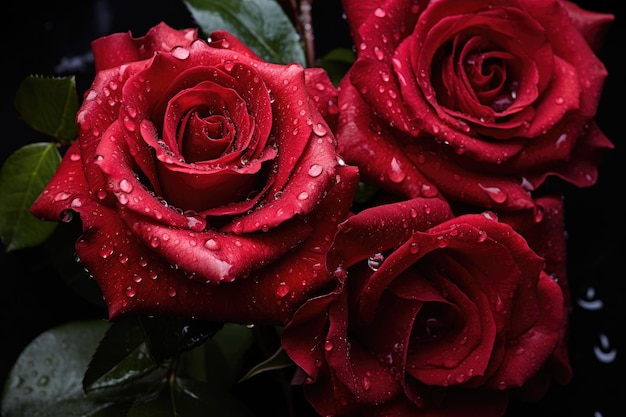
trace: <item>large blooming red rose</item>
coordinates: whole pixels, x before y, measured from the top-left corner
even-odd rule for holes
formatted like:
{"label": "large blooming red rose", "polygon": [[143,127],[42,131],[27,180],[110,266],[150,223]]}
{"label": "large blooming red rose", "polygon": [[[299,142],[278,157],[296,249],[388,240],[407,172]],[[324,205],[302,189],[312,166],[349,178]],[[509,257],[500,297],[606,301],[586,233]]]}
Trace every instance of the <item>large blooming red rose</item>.
{"label": "large blooming red rose", "polygon": [[345,0],[344,4],[357,52],[356,62],[340,85],[339,103],[342,112],[337,133],[341,153],[348,162],[360,166],[364,180],[411,197],[442,194],[450,200],[501,210],[535,208],[531,194],[552,174],[578,186],[587,186],[596,182],[598,162],[605,150],[613,146],[593,121],[607,70],[594,54],[613,15],[588,12],[567,1],[502,0],[434,1],[398,0],[375,1]]}
{"label": "large blooming red rose", "polygon": [[209,42],[196,38],[195,30],[177,31],[162,23],[151,29],[145,37],[134,38],[129,34],[116,34],[96,40],[93,47],[97,73],[76,116],[80,137],[67,151],[54,178],[30,209],[39,218],[57,221],[66,210],[78,212],[84,232],[76,244],[77,254],[101,288],[112,319],[130,312],[184,315],[213,320],[237,322],[282,323],[302,301],[327,283],[316,277],[337,223],[347,216],[358,176],[355,168],[343,165],[336,155],[336,141],[326,122],[336,113],[336,91],[321,69],[304,69],[298,65],[279,65],[265,62],[228,32],[213,32]]}
{"label": "large blooming red rose", "polygon": [[[489,212],[450,217],[447,209],[432,199],[422,206],[424,199],[418,198],[407,202],[382,205],[362,211],[341,224],[328,264],[338,283],[334,293],[311,299],[300,308],[285,328],[282,339],[285,350],[304,373],[304,389],[309,401],[321,415],[352,416],[502,416],[512,395],[525,399],[541,397],[550,381],[568,382],[572,374],[565,354],[562,350],[567,322],[565,295],[556,278],[547,273],[547,261],[530,248],[526,239]],[[565,247],[557,201],[543,202],[549,214],[539,221],[533,216],[511,220],[525,225],[529,236],[554,229],[559,231],[545,240],[560,251]],[[551,260],[563,261],[562,257],[550,255]],[[426,219],[439,224],[428,226]]]}

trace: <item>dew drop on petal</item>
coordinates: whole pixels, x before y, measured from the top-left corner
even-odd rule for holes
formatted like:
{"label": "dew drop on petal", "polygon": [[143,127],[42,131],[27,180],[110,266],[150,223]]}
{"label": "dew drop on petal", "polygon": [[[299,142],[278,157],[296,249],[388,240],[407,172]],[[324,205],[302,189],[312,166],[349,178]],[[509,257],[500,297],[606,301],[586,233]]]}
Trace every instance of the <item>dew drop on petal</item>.
{"label": "dew drop on petal", "polygon": [[363,389],[367,391],[368,390],[371,388],[371,381],[368,377],[364,377],[362,380],[362,383]]}
{"label": "dew drop on petal", "polygon": [[136,290],[130,286],[126,288],[125,293],[128,297],[132,298],[133,297],[136,295]]}
{"label": "dew drop on petal", "polygon": [[312,164],[314,165],[311,165],[308,171],[308,173],[311,177],[315,177],[319,176],[322,172],[323,168],[321,165],[317,164]]}
{"label": "dew drop on petal", "polygon": [[422,196],[429,198],[435,197],[438,193],[437,189],[431,185],[424,182],[421,186],[421,192]]}
{"label": "dew drop on petal", "polygon": [[374,53],[377,59],[379,60],[383,60],[384,58],[384,54],[382,50],[378,47],[374,47]]}
{"label": "dew drop on petal", "polygon": [[124,192],[127,193],[131,192],[133,189],[133,185],[126,179],[122,179],[119,184],[120,189]]}
{"label": "dew drop on petal", "polygon": [[388,168],[388,172],[387,173],[390,180],[395,183],[400,183],[405,179],[406,175],[401,166],[399,161],[394,157],[393,157]]}
{"label": "dew drop on petal", "polygon": [[314,134],[319,137],[325,136],[328,133],[326,127],[321,123],[315,123],[312,128]]}
{"label": "dew drop on petal", "polygon": [[100,257],[104,259],[105,259],[112,255],[114,251],[112,250],[114,249],[105,245],[100,248],[98,252]]}
{"label": "dew drop on petal", "polygon": [[207,239],[204,245],[207,249],[212,250],[218,250],[220,247],[219,243],[216,240],[212,239]]}
{"label": "dew drop on petal", "polygon": [[500,188],[493,186],[492,187],[486,186],[481,185],[483,184],[478,184],[479,187],[487,193],[490,199],[496,203],[504,203],[507,199],[507,195]]}
{"label": "dew drop on petal", "polygon": [[70,209],[66,210],[63,210],[61,213],[60,218],[61,222],[65,223],[69,223],[73,218],[74,213],[73,210],[68,210]]}
{"label": "dew drop on petal", "polygon": [[71,194],[65,192],[61,192],[55,195],[57,196],[54,197],[54,201],[58,202],[59,201],[67,200],[71,195]]}
{"label": "dew drop on petal", "polygon": [[281,298],[285,297],[289,292],[289,287],[285,282],[281,282],[278,287],[276,291],[276,295]]}
{"label": "dew drop on petal", "polygon": [[384,260],[384,255],[381,253],[377,253],[370,257],[369,257],[367,262],[370,269],[374,271],[377,271],[380,267]]}
{"label": "dew drop on petal", "polygon": [[190,55],[190,51],[188,49],[178,46],[180,47],[176,47],[171,51],[173,56],[179,60],[183,60],[187,59]]}

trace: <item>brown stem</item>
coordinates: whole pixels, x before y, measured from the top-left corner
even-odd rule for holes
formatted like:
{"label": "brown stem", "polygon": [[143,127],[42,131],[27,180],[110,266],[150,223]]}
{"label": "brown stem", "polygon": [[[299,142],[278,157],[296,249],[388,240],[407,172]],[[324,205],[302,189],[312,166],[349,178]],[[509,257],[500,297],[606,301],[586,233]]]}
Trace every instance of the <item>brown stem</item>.
{"label": "brown stem", "polygon": [[305,57],[307,66],[312,67],[315,62],[314,37],[312,21],[312,15],[311,13],[313,0],[300,0],[300,4],[299,8],[300,12],[300,21],[302,25],[302,34],[304,41]]}

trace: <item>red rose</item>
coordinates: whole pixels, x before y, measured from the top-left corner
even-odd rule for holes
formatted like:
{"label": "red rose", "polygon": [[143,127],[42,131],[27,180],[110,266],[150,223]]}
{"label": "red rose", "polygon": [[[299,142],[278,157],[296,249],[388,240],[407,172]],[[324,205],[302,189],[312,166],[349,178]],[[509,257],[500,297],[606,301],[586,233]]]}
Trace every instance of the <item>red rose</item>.
{"label": "red rose", "polygon": [[98,72],[77,114],[79,138],[68,150],[54,178],[30,209],[38,217],[56,221],[67,209],[79,213],[84,233],[76,244],[77,255],[100,286],[112,319],[130,312],[183,315],[218,321],[269,323],[283,323],[302,301],[328,283],[316,276],[336,226],[348,213],[357,180],[356,169],[337,162],[336,141],[324,117],[331,118],[337,94],[323,70],[266,63],[229,33],[213,32],[209,44],[188,30],[178,32],[161,23],[144,37],[135,39],[128,34],[113,35],[94,41],[94,56]]}
{"label": "red rose", "polygon": [[[295,314],[284,330],[282,342],[287,353],[306,374],[304,388],[309,401],[321,415],[354,416],[500,416],[504,414],[510,395],[520,393],[522,398],[536,398],[546,386],[543,382],[553,378],[566,383],[571,376],[568,364],[559,362],[566,321],[563,290],[544,269],[545,261],[528,246],[527,241],[510,226],[497,220],[490,213],[466,215],[450,218],[448,210],[432,199],[423,208],[419,198],[407,203],[393,203],[364,210],[342,223],[329,256],[328,270],[333,271],[339,285],[333,293],[309,300]],[[561,230],[548,240],[562,249],[563,234]],[[440,224],[428,226],[426,219]]]}
{"label": "red rose", "polygon": [[606,73],[605,67],[594,54],[613,15],[585,11],[566,1],[503,0],[433,1],[400,0],[376,1],[345,0],[344,5],[357,51],[357,60],[340,85],[339,102],[341,112],[337,134],[340,152],[347,162],[359,166],[364,180],[410,197],[443,194],[447,199],[500,210],[535,208],[530,192],[540,186],[549,175],[556,175],[578,186],[589,186],[597,180],[596,166],[604,150],[613,146],[593,121]]}

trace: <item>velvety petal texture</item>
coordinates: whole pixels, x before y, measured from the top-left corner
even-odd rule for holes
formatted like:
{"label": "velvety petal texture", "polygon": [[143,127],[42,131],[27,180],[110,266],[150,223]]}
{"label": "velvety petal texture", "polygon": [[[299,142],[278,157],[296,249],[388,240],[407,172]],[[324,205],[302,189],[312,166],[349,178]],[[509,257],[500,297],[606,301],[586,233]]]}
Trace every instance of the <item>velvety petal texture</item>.
{"label": "velvety petal texture", "polygon": [[[562,360],[562,345],[567,324],[567,302],[562,287],[546,269],[546,261],[530,247],[526,238],[491,212],[453,216],[442,200],[417,198],[407,201],[378,205],[355,214],[342,223],[328,258],[328,268],[337,282],[335,291],[305,303],[285,327],[282,342],[286,351],[308,376],[305,393],[317,411],[325,415],[354,415],[503,416],[510,393],[538,393],[547,387],[543,383],[552,379],[568,382],[569,369]],[[540,248],[543,253],[550,246],[563,247],[563,232],[555,200],[547,199],[541,203],[551,214],[539,220],[535,217],[511,220],[531,238],[549,230],[554,237],[551,244]],[[560,267],[563,259],[546,254],[553,267]]]}
{"label": "velvety petal texture", "polygon": [[78,211],[84,232],[77,244],[77,254],[101,288],[112,319],[134,312],[157,315],[181,315],[226,322],[282,324],[302,301],[326,286],[331,278],[319,273],[338,223],[347,217],[358,182],[358,169],[346,165],[337,157],[335,136],[329,126],[337,117],[337,91],[323,70],[266,63],[232,35],[223,31],[212,33],[209,42],[197,38],[197,30],[176,30],[161,22],[139,39],[127,34],[115,34],[93,41],[97,73],[76,116],[80,136],[67,152],[55,177],[31,207],[32,214],[47,220],[58,220],[66,210]]}
{"label": "velvety petal texture", "polygon": [[[430,1],[396,0],[367,1],[343,0],[358,57],[340,84],[339,104],[340,110],[337,134],[341,153],[346,162],[364,167],[363,177],[365,181],[412,198],[419,196],[421,184],[427,184],[429,193],[439,193],[450,201],[505,211],[538,209],[531,195],[550,176],[558,176],[580,188],[596,182],[598,161],[613,145],[593,122],[606,73],[605,67],[595,54],[613,15],[587,12],[565,0]],[[390,175],[392,158],[401,166],[407,177]]]}

